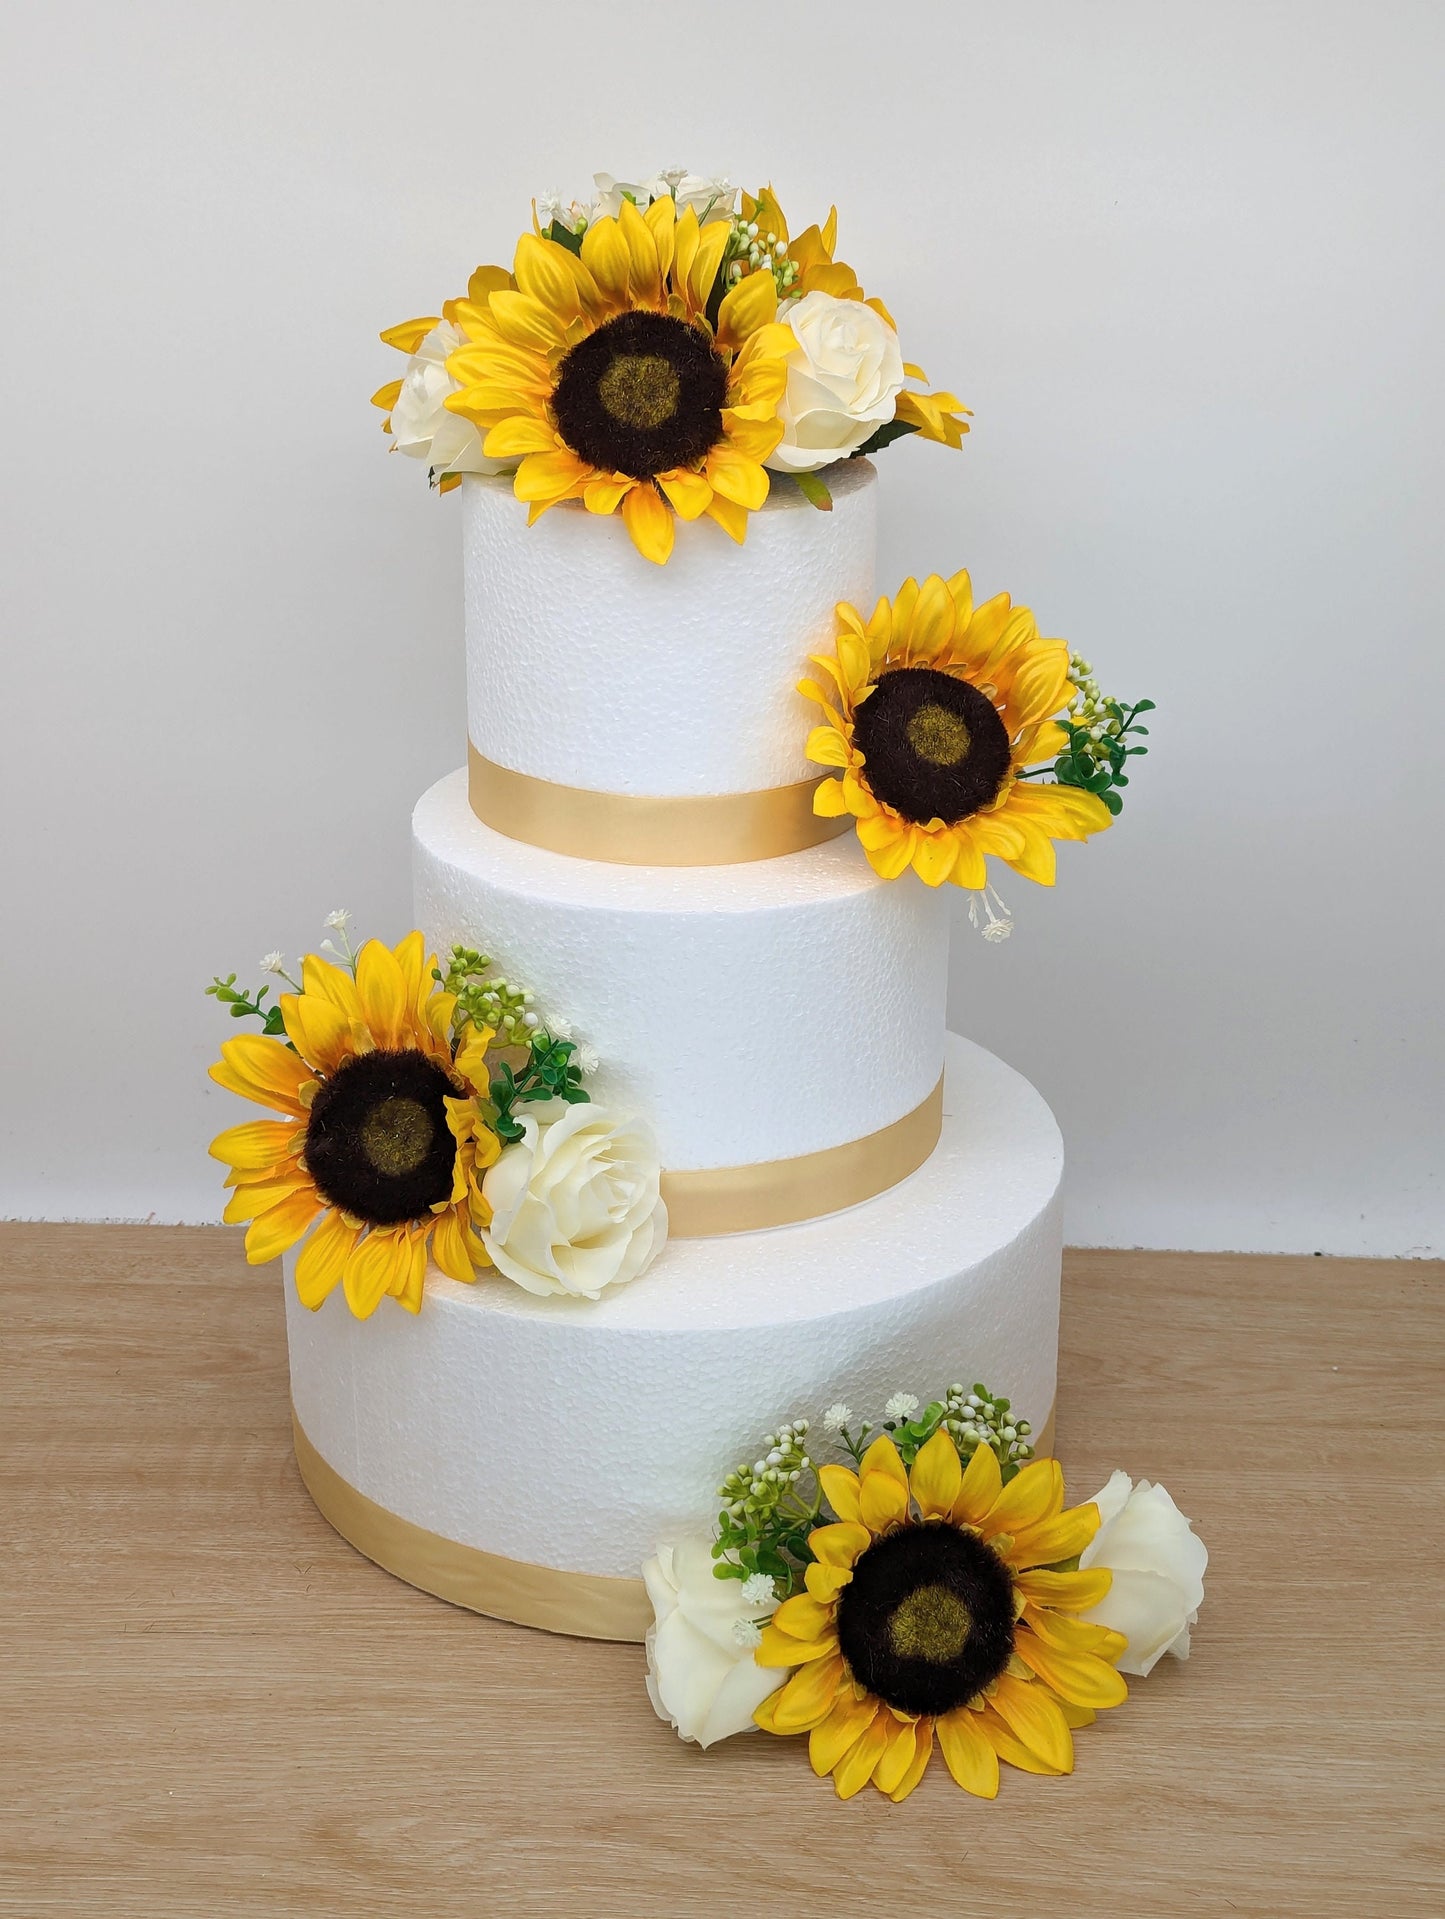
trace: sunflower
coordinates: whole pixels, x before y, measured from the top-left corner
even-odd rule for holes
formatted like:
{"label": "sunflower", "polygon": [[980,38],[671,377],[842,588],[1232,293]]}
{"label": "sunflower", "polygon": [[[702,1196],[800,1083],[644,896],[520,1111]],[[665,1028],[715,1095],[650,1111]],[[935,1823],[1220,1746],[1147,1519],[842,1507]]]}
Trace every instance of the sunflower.
{"label": "sunflower", "polygon": [[811,657],[834,684],[802,680],[798,690],[821,707],[828,722],[812,730],[805,750],[813,762],[843,771],[819,784],[813,810],[822,817],[854,816],[859,838],[876,873],[891,880],[911,866],[927,884],[980,889],[986,885],[986,855],[994,854],[1026,878],[1051,886],[1055,877],[1054,840],[1082,840],[1110,825],[1111,815],[1101,798],[1069,785],[1031,783],[1026,770],[1056,757],[1069,737],[1054,718],[1072,695],[1066,642],[1040,638],[1032,614],[1002,594],[975,608],[968,574],[906,581],[893,601],[881,598],[867,623],[851,605],[839,604],[835,655]]}
{"label": "sunflower", "polygon": [[[857,299],[872,308],[897,332],[896,322],[881,299],[866,295],[852,267],[834,258],[838,220],[836,207],[831,208],[826,223],[811,225],[795,238],[790,238],[787,219],[771,185],[754,195],[742,194],[743,219],[776,236],[785,248],[785,258],[796,270],[788,285],[788,294],[802,296],[817,291],[842,299]],[[896,426],[957,449],[969,427],[961,416],[969,412],[955,395],[945,392],[917,392],[904,390],[896,397],[894,419]],[[923,383],[927,377],[921,367],[904,361],[904,374]]]}
{"label": "sunflower", "polygon": [[209,1076],[219,1084],[286,1117],[240,1124],[218,1135],[209,1152],[231,1167],[226,1222],[249,1221],[245,1249],[250,1263],[266,1263],[311,1232],[296,1264],[295,1281],[302,1304],[316,1310],[340,1282],[352,1313],[366,1319],[388,1293],[413,1313],[420,1309],[428,1251],[447,1276],[469,1282],[489,1261],[478,1233],[491,1218],[480,1188],[481,1174],[499,1157],[500,1141],[484,1122],[477,1100],[487,1092],[486,1052],[494,1034],[467,1021],[453,1044],[454,994],[433,990],[421,932],[412,932],[394,950],[373,939],[360,948],[353,974],[314,955],[303,960],[302,991],[279,998],[288,1040],[251,1034],[227,1041]]}
{"label": "sunflower", "polygon": [[882,1435],[864,1452],[859,1473],[834,1464],[820,1467],[820,1483],[838,1522],[811,1531],[805,1589],[779,1606],[753,1654],[758,1666],[797,1669],[757,1710],[755,1723],[774,1734],[808,1733],[811,1764],[819,1776],[831,1773],[838,1796],[848,1799],[870,1781],[893,1800],[904,1799],[922,1777],[936,1742],[956,1783],[980,1797],[997,1795],[1000,1759],[1031,1772],[1058,1776],[1073,1769],[1072,1731],[1126,1698],[1127,1688],[1113,1663],[1126,1647],[1125,1637],[1077,1617],[1105,1597],[1109,1572],[1055,1569],[1082,1551],[1101,1525],[1095,1503],[1065,1511],[1062,1473],[1055,1459],[1035,1460],[1004,1486],[997,1456],[980,1444],[964,1470],[952,1438],[940,1430],[919,1450],[910,1474],[891,1438]]}
{"label": "sunflower", "polygon": [[700,223],[665,195],[642,213],[628,201],[618,216],[595,219],[580,240],[580,253],[540,232],[523,235],[516,250],[513,287],[496,289],[468,320],[469,341],[447,361],[460,389],[445,404],[483,429],[488,457],[519,459],[513,488],[534,519],[560,501],[579,500],[593,513],[620,512],[633,542],[648,559],[665,563],[673,546],[675,514],[688,521],[708,514],[740,543],[748,513],[764,504],[770,486],[764,462],[783,434],[776,408],[786,386],[785,356],[795,345],[790,330],[777,322],[778,294],[772,270],[761,267],[730,287],[708,319],[730,229],[726,222]]}

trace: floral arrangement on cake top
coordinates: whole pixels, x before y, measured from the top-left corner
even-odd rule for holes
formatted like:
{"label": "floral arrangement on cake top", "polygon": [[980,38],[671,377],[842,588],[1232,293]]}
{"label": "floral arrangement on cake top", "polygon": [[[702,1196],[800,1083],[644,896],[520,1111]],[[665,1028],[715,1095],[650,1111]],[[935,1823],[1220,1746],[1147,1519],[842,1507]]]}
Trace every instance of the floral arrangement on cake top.
{"label": "floral arrangement on cake top", "polygon": [[1074,1769],[1073,1734],[1127,1698],[1124,1673],[1146,1676],[1166,1651],[1184,1660],[1202,1600],[1208,1553],[1164,1488],[1116,1472],[1091,1502],[1068,1509],[1059,1462],[1034,1455],[1029,1423],[1012,1415],[1008,1399],[956,1384],[921,1410],[915,1394],[894,1394],[880,1426],[856,1425],[847,1405],[830,1406],[821,1423],[841,1458],[822,1464],[812,1456],[809,1420],[786,1422],[718,1488],[725,1505],[713,1531],[662,1546],[643,1571],[655,1618],[647,1640],[648,1688],[655,1710],[686,1739],[705,1746],[755,1727],[780,1736],[807,1734],[811,1768],[847,1800],[869,1784],[899,1802],[920,1782],[935,1748],[958,1786],[981,1799],[998,1795],[1001,1761],[1030,1773],[1059,1776]]}
{"label": "floral arrangement on cake top", "polygon": [[880,598],[870,617],[840,603],[834,653],[810,656],[829,683],[804,678],[797,690],[822,709],[825,721],[807,737],[807,758],[838,772],[819,783],[813,802],[817,816],[855,819],[857,835],[875,872],[890,880],[911,869],[930,887],[947,882],[975,892],[969,911],[977,926],[982,907],[984,937],[1001,938],[1012,928],[1006,909],[988,884],[986,857],[992,854],[1030,881],[1054,884],[1056,840],[1083,840],[1109,826],[1121,810],[1128,758],[1146,753],[1139,716],[1155,708],[1147,698],[1129,706],[1103,696],[1090,666],[1061,640],[1041,638],[1032,613],[1004,593],[976,606],[967,571],[949,578],[908,579],[892,599]]}
{"label": "floral arrangement on cake top", "polygon": [[298,983],[275,952],[261,966],[292,988],[267,1006],[268,986],[248,994],[231,974],[205,988],[237,1018],[259,1020],[262,1030],[223,1042],[211,1079],[282,1117],[244,1122],[220,1133],[209,1152],[229,1167],[226,1223],[247,1222],[246,1259],[264,1264],[305,1239],[294,1268],[298,1297],[314,1311],[340,1286],[351,1313],[366,1320],[389,1295],[414,1314],[421,1309],[428,1258],[453,1280],[468,1282],[492,1268],[532,1293],[592,1297],[645,1271],[667,1239],[656,1146],[648,1126],[593,1104],[581,1080],[598,1062],[559,1019],[540,1021],[528,992],[492,975],[488,956],[457,945],[443,974],[415,930],[392,949],[374,938],[354,947],[344,910],[326,921],[341,939],[302,959]]}
{"label": "floral arrangement on cake top", "polygon": [[956,396],[924,389],[922,369],[903,360],[892,314],[836,256],[837,212],[794,235],[771,186],[743,196],[727,182],[672,169],[638,185],[596,175],[597,195],[586,207],[549,193],[533,204],[533,230],[518,240],[512,268],[482,266],[440,313],[390,328],[381,339],[409,356],[406,373],[374,394],[396,448],[425,462],[443,492],[468,472],[514,472],[514,490],[533,520],[560,501],[579,501],[593,514],[619,513],[635,545],[647,559],[664,564],[673,549],[675,521],[710,517],[738,542],[769,492],[771,472],[790,473],[816,507],[832,505],[821,469],[913,433],[958,448],[968,427]]}

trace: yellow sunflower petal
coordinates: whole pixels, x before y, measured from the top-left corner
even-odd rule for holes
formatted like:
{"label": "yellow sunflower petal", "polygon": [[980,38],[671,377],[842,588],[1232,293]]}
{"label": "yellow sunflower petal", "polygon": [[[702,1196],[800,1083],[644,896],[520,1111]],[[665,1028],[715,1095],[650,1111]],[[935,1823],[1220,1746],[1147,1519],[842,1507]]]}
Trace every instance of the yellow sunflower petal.
{"label": "yellow sunflower petal", "polygon": [[940,1751],[952,1777],[963,1790],[981,1798],[992,1799],[997,1796],[1000,1778],[998,1756],[979,1722],[981,1716],[965,1706],[943,1715],[935,1722]]}
{"label": "yellow sunflower petal", "polygon": [[834,1464],[826,1464],[819,1468],[818,1477],[823,1495],[839,1521],[856,1525],[860,1519],[859,1484],[858,1476],[850,1469]]}
{"label": "yellow sunflower petal", "polygon": [[616,219],[605,217],[591,222],[582,240],[580,257],[596,284],[603,299],[612,305],[625,306],[628,302],[631,254]]}
{"label": "yellow sunflower petal", "polygon": [[826,1717],[812,1728],[809,1738],[809,1760],[815,1775],[825,1777],[871,1724],[880,1707],[871,1695],[859,1695],[848,1689],[840,1692]]}
{"label": "yellow sunflower petal", "polygon": [[916,839],[912,862],[914,870],[922,881],[931,887],[937,887],[950,878],[959,856],[960,844],[953,832],[947,830],[936,832],[920,831]]}
{"label": "yellow sunflower petal", "polygon": [[405,1235],[405,1258],[401,1260],[388,1290],[406,1310],[414,1314],[419,1313],[423,1298],[429,1228],[410,1229]]}
{"label": "yellow sunflower petal", "polygon": [[397,1280],[404,1278],[410,1261],[410,1250],[405,1232],[399,1230],[372,1230],[354,1246],[343,1268],[343,1284],[347,1302],[354,1316],[360,1319],[369,1318]]}
{"label": "yellow sunflower petal", "polygon": [[818,1640],[810,1642],[794,1638],[778,1629],[769,1622],[763,1626],[760,1640],[753,1652],[755,1663],[764,1668],[801,1666],[830,1656],[836,1652],[838,1643],[836,1633],[830,1633]]}
{"label": "yellow sunflower petal", "polygon": [[690,522],[704,515],[713,497],[712,487],[704,476],[685,469],[679,468],[656,475],[658,485],[681,519]]}
{"label": "yellow sunflower petal", "polygon": [[321,1073],[328,1076],[353,1055],[352,1024],[340,1008],[325,998],[283,993],[278,1000],[288,1038],[304,1060]]}
{"label": "yellow sunflower petal", "polygon": [[740,545],[745,542],[748,517],[747,510],[731,500],[715,493],[707,509],[708,517],[721,527],[734,542]]}
{"label": "yellow sunflower petal", "polygon": [[779,1731],[774,1722],[774,1710],[784,1688],[780,1688],[766,1697],[754,1711],[753,1721],[759,1728],[774,1734]]}
{"label": "yellow sunflower petal", "polygon": [[824,1565],[813,1561],[805,1568],[804,1581],[807,1592],[815,1599],[824,1602],[833,1600],[842,1589],[851,1582],[853,1576],[851,1567]]}
{"label": "yellow sunflower petal", "polygon": [[258,1171],[270,1169],[298,1147],[303,1137],[303,1130],[296,1122],[259,1120],[242,1123],[225,1130],[214,1139],[208,1150],[211,1156],[239,1171]]}
{"label": "yellow sunflower petal", "polygon": [[836,818],[846,816],[849,810],[843,782],[836,779],[825,779],[819,783],[813,794],[812,809],[815,816],[823,818]]}
{"label": "yellow sunflower petal", "polygon": [[664,564],[670,555],[674,544],[675,515],[652,484],[639,484],[627,493],[622,502],[622,518],[635,547],[643,557],[657,564]]}
{"label": "yellow sunflower petal", "polygon": [[833,1631],[836,1624],[836,1611],[833,1606],[821,1603],[815,1598],[805,1593],[796,1595],[784,1601],[772,1616],[772,1625],[779,1631],[799,1640],[815,1640]]}
{"label": "yellow sunflower petal", "polygon": [[221,1060],[209,1068],[209,1076],[221,1086],[255,1102],[303,1119],[308,1109],[301,1095],[316,1086],[315,1077],[307,1065],[281,1039],[246,1033],[221,1043]]}
{"label": "yellow sunflower petal", "polygon": [[628,494],[641,484],[630,475],[611,473],[595,475],[587,480],[582,491],[583,504],[588,511],[597,515],[606,516],[616,511]]}
{"label": "yellow sunflower petal", "polygon": [[1060,1651],[1070,1654],[1091,1653],[1111,1661],[1128,1646],[1125,1637],[1101,1625],[1085,1621],[1070,1614],[1053,1610],[1031,1601],[1026,1604],[1025,1616],[1032,1633]]}
{"label": "yellow sunflower petal", "polygon": [[812,729],[807,738],[804,749],[807,758],[816,764],[841,768],[850,764],[851,752],[847,741],[837,729],[831,726],[820,726]]}
{"label": "yellow sunflower petal", "polygon": [[[984,1733],[1000,1759],[1023,1771],[1042,1776],[1056,1777],[1069,1768],[1061,1768],[1047,1763],[1014,1735],[1005,1721],[989,1706],[978,1716]],[[1043,1687],[1036,1688],[1042,1695]]]}
{"label": "yellow sunflower petal", "polygon": [[486,432],[483,449],[487,457],[500,459],[557,451],[561,444],[555,431],[543,420],[523,415],[516,415],[495,424]]}
{"label": "yellow sunflower petal", "polygon": [[1092,1568],[1087,1570],[1058,1572],[1036,1569],[1017,1571],[1015,1581],[1018,1591],[1026,1598],[1057,1611],[1079,1613],[1091,1610],[1108,1595],[1113,1576],[1106,1568]]}
{"label": "yellow sunflower petal", "polygon": [[[859,825],[859,837],[873,870],[884,880],[898,879],[911,865],[916,835],[913,825],[900,822],[883,813]],[[875,828],[871,843],[865,835],[865,828]]]}
{"label": "yellow sunflower petal", "polygon": [[1018,1533],[1003,1556],[1016,1572],[1049,1566],[1077,1556],[1097,1533],[1100,1523],[1099,1509],[1094,1502],[1089,1502]]}
{"label": "yellow sunflower petal", "polygon": [[883,1755],[874,1769],[872,1782],[881,1792],[890,1797],[911,1769],[916,1755],[919,1731],[918,1722],[910,1720],[894,1721]]}
{"label": "yellow sunflower petal", "polygon": [[363,1021],[378,1049],[394,1050],[404,1045],[410,1037],[407,1031],[408,1008],[404,976],[393,952],[380,940],[370,939],[363,946],[357,960],[356,982]]}
{"label": "yellow sunflower petal", "polygon": [[387,329],[379,335],[382,342],[410,356],[416,352],[425,338],[439,323],[438,315],[413,319]]}
{"label": "yellow sunflower petal", "polygon": [[723,298],[718,312],[717,343],[726,351],[738,350],[752,333],[774,321],[778,311],[777,288],[771,267],[761,267],[733,285]]}
{"label": "yellow sunflower petal", "polygon": [[302,987],[305,995],[330,1001],[344,1012],[349,1020],[360,1021],[360,1005],[354,981],[348,969],[331,964],[317,955],[307,955],[302,962]]}
{"label": "yellow sunflower petal", "polygon": [[860,1480],[860,1515],[863,1523],[876,1535],[902,1522],[908,1514],[908,1495],[906,1483],[902,1485],[886,1472],[863,1470]]}
{"label": "yellow sunflower petal", "polygon": [[542,239],[532,234],[525,234],[519,240],[516,251],[514,269],[518,288],[535,302],[565,320],[575,316],[579,310],[577,281],[566,265],[567,249],[557,242]]}
{"label": "yellow sunflower petal", "polygon": [[577,496],[591,474],[591,469],[567,448],[560,448],[555,451],[531,453],[522,459],[513,480],[513,492],[519,500],[543,507]]}
{"label": "yellow sunflower petal", "polygon": [[345,1222],[339,1213],[330,1210],[321,1221],[301,1251],[293,1274],[298,1298],[310,1310],[317,1310],[341,1280],[345,1264],[356,1242],[360,1229]]}
{"label": "yellow sunflower petal", "polygon": [[1020,1659],[1063,1700],[1095,1711],[1118,1706],[1127,1698],[1128,1688],[1123,1676],[1107,1661],[1091,1653],[1068,1653],[1048,1645],[1031,1632],[1018,1632],[1015,1637],[1015,1650]]}
{"label": "yellow sunflower petal", "polygon": [[919,1449],[910,1476],[910,1489],[924,1519],[948,1519],[958,1498],[962,1481],[962,1469],[956,1445],[948,1433],[940,1429]]}
{"label": "yellow sunflower petal", "polygon": [[224,1223],[234,1224],[257,1218],[296,1193],[314,1191],[309,1175],[294,1165],[282,1165],[272,1178],[238,1182],[223,1212]]}
{"label": "yellow sunflower petal", "polygon": [[463,1283],[472,1283],[476,1277],[471,1254],[470,1237],[458,1213],[453,1209],[449,1209],[438,1216],[433,1234],[432,1249],[436,1265],[446,1276]]}
{"label": "yellow sunflower petal", "polygon": [[519,291],[503,289],[493,294],[487,310],[503,338],[515,346],[547,352],[565,343],[566,335],[565,322],[540,302]]}
{"label": "yellow sunflower petal", "polygon": [[1059,1773],[1071,1772],[1073,1764],[1072,1734],[1058,1705],[1040,1686],[1003,1674],[996,1683],[989,1702],[1017,1740],[1047,1766]]}
{"label": "yellow sunflower petal", "polygon": [[958,1496],[951,1515],[954,1523],[978,1527],[986,1514],[996,1501],[1002,1488],[1001,1471],[997,1457],[988,1445],[978,1445],[963,1473]]}
{"label": "yellow sunflower petal", "polygon": [[810,1730],[830,1713],[842,1687],[848,1684],[844,1663],[839,1656],[803,1665],[785,1684],[772,1710],[773,1730],[781,1734]]}
{"label": "yellow sunflower petal", "polygon": [[[855,1522],[843,1522],[815,1528],[809,1535],[808,1546],[815,1560],[826,1566],[849,1569],[872,1542],[866,1527]],[[822,1471],[842,1472],[847,1469],[824,1467]]]}
{"label": "yellow sunflower petal", "polygon": [[899,1803],[907,1797],[921,1780],[930,1760],[934,1742],[934,1721],[922,1718],[917,1724],[914,1756],[908,1770],[889,1795],[893,1803]]}
{"label": "yellow sunflower petal", "polygon": [[896,1722],[887,1710],[880,1710],[869,1726],[833,1768],[833,1781],[838,1797],[845,1800],[854,1796],[868,1784],[888,1748]]}
{"label": "yellow sunflower petal", "polygon": [[758,462],[746,456],[724,442],[713,448],[706,457],[704,468],[707,480],[714,492],[750,511],[760,510],[768,497],[770,486],[768,470]]}
{"label": "yellow sunflower petal", "polygon": [[654,234],[633,201],[624,201],[618,216],[619,232],[627,248],[629,259],[629,285],[632,304],[639,307],[656,308],[663,304],[662,286],[658,246]]}
{"label": "yellow sunflower petal", "polygon": [[287,1195],[256,1218],[247,1230],[245,1241],[246,1258],[250,1264],[264,1264],[277,1257],[303,1237],[323,1207],[322,1201],[309,1183],[305,1188]]}
{"label": "yellow sunflower petal", "polygon": [[1021,1530],[1057,1516],[1063,1509],[1065,1493],[1062,1470],[1057,1460],[1045,1457],[1030,1462],[1004,1487],[986,1516],[981,1529],[986,1538],[999,1531],[1017,1535]]}

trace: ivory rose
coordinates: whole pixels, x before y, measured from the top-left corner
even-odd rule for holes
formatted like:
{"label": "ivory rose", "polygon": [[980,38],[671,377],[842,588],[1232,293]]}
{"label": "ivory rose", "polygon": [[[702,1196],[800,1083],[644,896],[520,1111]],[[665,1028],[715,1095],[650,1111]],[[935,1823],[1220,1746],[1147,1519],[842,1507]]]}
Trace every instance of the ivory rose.
{"label": "ivory rose", "polygon": [[1136,1485],[1125,1472],[1116,1471],[1095,1498],[1103,1521],[1097,1534],[1080,1555],[1080,1569],[1107,1568],[1113,1574],[1110,1592],[1084,1619],[1124,1634],[1129,1643],[1117,1666],[1125,1673],[1147,1676],[1166,1651],[1182,1660],[1189,1656],[1191,1631],[1203,1599],[1208,1552],[1166,1490],[1143,1479]]}
{"label": "ivory rose", "polygon": [[446,409],[444,400],[459,387],[446,368],[447,356],[465,343],[459,329],[443,319],[424,338],[408,363],[399,394],[390,411],[390,429],[396,449],[409,456],[424,460],[437,475],[468,472],[492,474],[514,468],[518,461],[489,458],[483,453],[481,436],[475,424]]}
{"label": "ivory rose", "polygon": [[905,374],[896,332],[873,308],[816,290],[783,309],[778,317],[789,326],[798,345],[788,356],[786,389],[779,409],[785,436],[764,464],[779,470],[807,473],[850,455],[894,417],[896,397],[904,385]]}
{"label": "ivory rose", "polygon": [[646,1268],[666,1241],[667,1213],[659,1191],[660,1172],[654,1136],[642,1121],[618,1119],[602,1105],[557,1100],[521,1105],[515,1110],[524,1138],[505,1147],[482,1181],[482,1194],[492,1209],[492,1222],[480,1234],[496,1269],[533,1294],[569,1294],[596,1299],[606,1287],[630,1281]]}
{"label": "ivory rose", "polygon": [[747,1581],[715,1578],[710,1540],[700,1533],[662,1547],[643,1565],[643,1577],[656,1619],[646,1638],[648,1692],[658,1716],[672,1724],[679,1736],[704,1748],[724,1738],[754,1729],[753,1712],[782,1682],[787,1675],[755,1665],[752,1648],[778,1603],[770,1581],[755,1575]]}

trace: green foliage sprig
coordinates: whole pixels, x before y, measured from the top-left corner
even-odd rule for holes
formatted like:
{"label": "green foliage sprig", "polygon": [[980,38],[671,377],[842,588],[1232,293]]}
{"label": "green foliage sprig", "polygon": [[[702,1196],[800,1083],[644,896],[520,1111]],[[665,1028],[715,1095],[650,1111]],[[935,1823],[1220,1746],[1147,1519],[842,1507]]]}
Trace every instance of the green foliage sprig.
{"label": "green foliage sprig", "polygon": [[495,1109],[495,1131],[507,1144],[523,1137],[523,1128],[513,1111],[519,1103],[559,1098],[569,1104],[588,1103],[591,1097],[581,1084],[581,1071],[575,1060],[576,1044],[539,1030],[529,1038],[526,1060],[517,1068],[503,1059],[490,1083],[491,1100]]}
{"label": "green foliage sprig", "polygon": [[279,1004],[262,1005],[271,988],[263,986],[253,995],[236,989],[236,974],[232,973],[223,979],[215,975],[211,984],[204,989],[206,995],[214,997],[229,1009],[231,1017],[238,1019],[251,1017],[261,1020],[264,1035],[285,1038],[284,1022]]}
{"label": "green foliage sprig", "polygon": [[1147,736],[1148,728],[1137,724],[1138,715],[1155,710],[1155,701],[1144,699],[1128,707],[1110,697],[1098,707],[1103,720],[1083,725],[1071,718],[1063,721],[1070,740],[1053,765],[1057,783],[1079,787],[1099,796],[1114,817],[1122,811],[1123,799],[1116,789],[1130,784],[1124,768],[1129,757],[1146,755],[1148,748],[1136,742],[1140,736]]}
{"label": "green foliage sprig", "polygon": [[[806,1442],[811,1423],[805,1418],[787,1422],[764,1438],[758,1459],[735,1468],[717,1489],[724,1506],[718,1517],[714,1573],[719,1579],[771,1578],[781,1597],[801,1589],[809,1560],[808,1535],[819,1522],[824,1502],[817,1462]],[[1010,1401],[977,1384],[969,1391],[958,1383],[920,1410],[916,1397],[900,1393],[889,1400],[882,1422],[855,1422],[852,1410],[840,1403],[827,1409],[822,1424],[857,1467],[870,1444],[882,1434],[889,1435],[910,1470],[922,1446],[941,1429],[952,1439],[964,1466],[981,1445],[987,1445],[998,1459],[1005,1484],[1033,1457],[1030,1423],[1011,1414]]]}
{"label": "green foliage sprig", "polygon": [[432,977],[457,999],[453,1020],[454,1029],[469,1020],[479,1027],[490,1027],[496,1034],[498,1047],[530,1046],[539,1020],[532,1010],[533,994],[501,977],[490,977],[493,960],[482,952],[456,944],[452,949],[445,973],[434,967]]}

